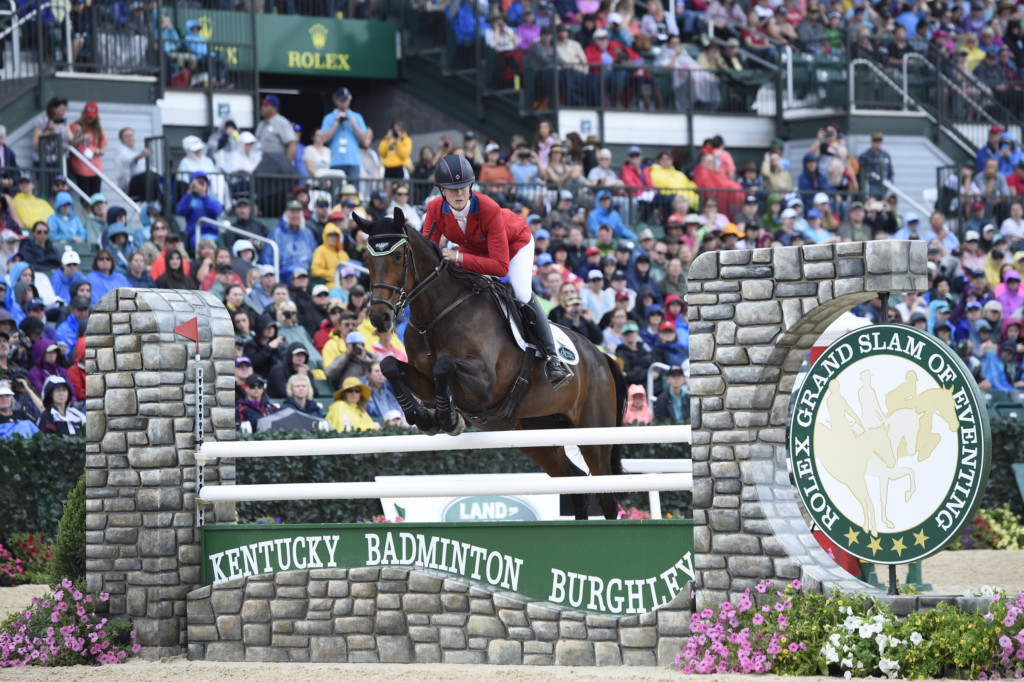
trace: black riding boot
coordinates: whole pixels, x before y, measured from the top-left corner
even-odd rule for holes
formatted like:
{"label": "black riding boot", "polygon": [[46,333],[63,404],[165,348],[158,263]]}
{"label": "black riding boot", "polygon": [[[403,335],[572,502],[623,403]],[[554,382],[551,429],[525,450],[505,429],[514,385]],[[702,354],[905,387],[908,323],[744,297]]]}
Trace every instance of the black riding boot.
{"label": "black riding boot", "polygon": [[552,387],[556,389],[561,388],[572,378],[573,374],[565,365],[557,353],[549,323],[536,297],[531,295],[530,303],[520,305],[526,320],[532,328],[532,335],[546,357],[545,373]]}

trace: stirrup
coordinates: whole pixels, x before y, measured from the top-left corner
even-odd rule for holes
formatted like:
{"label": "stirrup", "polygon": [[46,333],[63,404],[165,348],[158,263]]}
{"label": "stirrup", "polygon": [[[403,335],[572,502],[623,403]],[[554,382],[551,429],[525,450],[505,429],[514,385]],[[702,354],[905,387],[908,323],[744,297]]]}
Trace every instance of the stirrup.
{"label": "stirrup", "polygon": [[[545,374],[554,391],[560,389],[567,385],[575,375],[574,373],[558,356],[552,355],[547,358],[545,365]],[[559,379],[555,379],[548,371],[548,364],[553,362],[564,370],[564,375]]]}

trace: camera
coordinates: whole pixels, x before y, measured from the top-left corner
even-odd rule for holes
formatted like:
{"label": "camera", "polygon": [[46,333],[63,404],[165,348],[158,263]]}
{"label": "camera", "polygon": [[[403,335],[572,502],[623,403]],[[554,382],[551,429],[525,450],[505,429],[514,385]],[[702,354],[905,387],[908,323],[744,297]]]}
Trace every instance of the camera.
{"label": "camera", "polygon": [[522,151],[517,153],[518,158],[523,159],[529,159],[531,155],[532,154],[528,151]]}
{"label": "camera", "polygon": [[51,121],[56,124],[60,125],[66,123],[66,119],[62,118],[52,118]]}
{"label": "camera", "polygon": [[285,319],[290,319],[294,316],[294,312],[289,310],[287,310],[283,312],[283,317],[284,315]]}

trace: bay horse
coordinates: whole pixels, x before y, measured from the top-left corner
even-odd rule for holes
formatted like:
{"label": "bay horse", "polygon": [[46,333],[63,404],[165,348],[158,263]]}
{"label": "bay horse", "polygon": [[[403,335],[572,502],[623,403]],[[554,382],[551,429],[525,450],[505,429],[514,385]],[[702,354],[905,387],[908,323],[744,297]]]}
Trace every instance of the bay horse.
{"label": "bay horse", "polygon": [[[517,344],[507,316],[492,293],[500,294],[506,288],[494,279],[466,271],[442,259],[440,247],[417,230],[406,226],[401,209],[395,209],[394,216],[372,223],[354,214],[357,224],[368,235],[365,261],[372,284],[368,315],[377,332],[393,331],[397,315],[408,306],[410,318],[404,339],[409,361],[404,363],[390,356],[381,361],[381,370],[391,384],[409,423],[428,435],[444,431],[455,436],[464,430],[466,418],[484,431],[519,429],[608,427],[621,426],[626,394],[625,379],[616,361],[597,349],[590,341],[569,329],[564,330],[575,345],[580,359],[568,384],[555,391],[544,376],[543,362],[531,362]],[[535,447],[521,449],[551,477],[586,475],[566,455],[563,447]],[[623,473],[618,445],[579,446],[592,476]],[[597,494],[599,506],[606,519],[616,519],[618,506],[613,493]],[[576,519],[587,519],[588,495],[572,494]],[[509,308],[516,308],[508,290]]]}

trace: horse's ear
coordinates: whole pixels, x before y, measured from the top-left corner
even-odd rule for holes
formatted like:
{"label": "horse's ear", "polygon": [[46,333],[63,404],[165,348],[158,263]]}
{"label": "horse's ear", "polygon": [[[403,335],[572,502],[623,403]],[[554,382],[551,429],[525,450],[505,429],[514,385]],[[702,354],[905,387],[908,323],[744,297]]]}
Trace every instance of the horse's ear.
{"label": "horse's ear", "polygon": [[404,227],[406,224],[406,220],[403,213],[402,208],[396,207],[393,212],[393,223],[395,227]]}
{"label": "horse's ear", "polygon": [[369,234],[369,229],[372,225],[372,223],[364,218],[357,212],[353,211],[351,215],[353,219],[356,223],[358,227]]}

